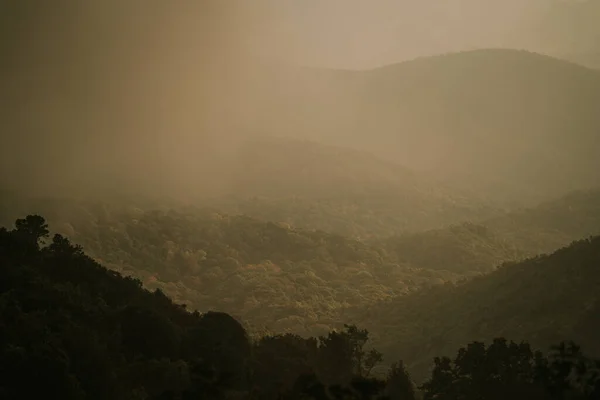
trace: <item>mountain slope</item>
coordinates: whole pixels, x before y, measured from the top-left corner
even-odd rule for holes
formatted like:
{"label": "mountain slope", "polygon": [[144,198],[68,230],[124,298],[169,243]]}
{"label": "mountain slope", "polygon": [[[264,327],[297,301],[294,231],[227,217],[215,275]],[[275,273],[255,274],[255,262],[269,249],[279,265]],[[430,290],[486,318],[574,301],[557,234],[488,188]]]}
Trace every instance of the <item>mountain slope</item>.
{"label": "mountain slope", "polygon": [[[229,315],[221,312],[191,313],[158,290],[151,292],[143,289],[139,280],[124,277],[101,266],[63,236],[55,234],[50,240],[47,222],[37,214],[16,220],[14,230],[0,229],[0,393],[3,399],[42,398],[115,400],[183,398],[236,399],[255,397],[263,399],[298,398],[320,389],[319,399],[338,398],[342,388],[346,399],[370,399],[381,393],[404,399],[417,399],[416,389],[402,362],[394,363],[384,379],[373,371],[382,362],[382,354],[369,345],[369,332],[354,325],[345,325],[343,330],[328,332],[326,336],[303,338],[291,334],[264,336],[251,340],[243,326]],[[502,379],[502,394],[536,393],[536,398],[556,398],[556,382],[561,383],[561,389],[580,398],[586,393],[595,398],[591,389],[597,381],[596,372],[600,362],[585,357],[576,346],[561,346],[549,357],[534,353],[528,343],[516,344],[500,338],[487,348],[480,342],[459,350],[459,358],[440,364],[423,390],[425,398],[448,394],[476,392],[481,397],[481,384],[486,384],[487,392],[497,394],[498,388],[489,385],[490,378]],[[460,359],[485,360],[485,374],[475,374],[463,367]],[[460,378],[448,385],[443,383],[447,370]],[[33,375],[37,384],[30,384]]]}
{"label": "mountain slope", "polygon": [[398,257],[398,261],[430,269],[444,269],[457,272],[474,271],[489,271],[506,261],[514,261],[544,253],[551,252],[579,238],[600,234],[600,190],[592,190],[572,193],[559,199],[541,204],[534,207],[513,211],[499,217],[477,223],[465,223],[445,228],[394,236],[386,240],[383,246]]}
{"label": "mountain slope", "polygon": [[383,160],[366,152],[312,142],[272,138],[248,141],[235,154],[235,163],[232,167],[231,186],[223,190],[231,199],[217,198],[209,204],[227,211],[251,215],[267,220],[285,221],[301,228],[319,229],[365,239],[370,237],[439,227],[467,219],[476,220],[500,214],[494,202],[485,200],[473,192],[458,190],[443,182],[413,171],[395,163]]}
{"label": "mountain slope", "polygon": [[466,275],[445,271],[432,271],[398,264],[383,248],[324,232],[301,231],[279,223],[261,221],[245,216],[230,216],[212,211],[193,208],[175,210],[143,209],[73,201],[43,209],[56,230],[84,248],[89,255],[111,269],[141,279],[145,286],[152,289],[160,288],[177,302],[188,304],[191,308],[201,310],[218,309],[240,317],[257,329],[267,329],[279,332],[322,333],[341,324],[340,317],[348,307],[368,304],[435,284],[457,280]]}
{"label": "mountain slope", "polygon": [[519,247],[529,256],[550,252],[582,237],[594,236],[600,234],[600,189],[577,191],[566,195],[556,200],[545,202],[533,207],[513,211],[504,216],[493,218],[483,223],[490,229],[495,232],[503,239]]}
{"label": "mountain slope", "polygon": [[485,226],[469,223],[465,223],[442,229],[432,230],[420,233],[408,234],[386,240],[386,247],[397,256],[399,261],[411,265],[419,266],[423,268],[435,270],[441,269],[461,273],[472,271],[488,272],[504,262],[523,259],[525,254],[518,245],[507,241]]}
{"label": "mountain slope", "polygon": [[337,75],[306,71],[301,85],[287,84],[262,118],[272,124],[272,131],[282,134],[306,135],[329,141],[371,150],[410,167],[430,170],[447,179],[483,190],[491,196],[523,202],[534,202],[557,196],[567,191],[597,185],[599,178],[595,172],[598,168],[600,116],[596,111],[600,100],[600,72],[561,60],[524,51],[506,50],[479,50],[423,58],[365,72],[340,71]]}
{"label": "mountain slope", "polygon": [[[600,72],[554,58],[513,50],[481,50],[423,58],[369,71],[346,71],[254,65],[217,68],[218,74],[203,76],[202,85],[169,85],[169,74],[143,77],[153,84],[130,91],[145,95],[139,106],[119,105],[119,112],[109,112],[100,119],[85,116],[100,115],[95,103],[59,104],[50,95],[34,107],[19,97],[19,115],[28,115],[6,129],[23,140],[3,151],[1,184],[42,194],[84,192],[95,195],[128,190],[152,194],[168,192],[177,197],[217,192],[225,186],[231,188],[229,173],[236,163],[237,150],[246,139],[264,135],[304,138],[370,151],[409,168],[426,170],[453,185],[459,184],[488,196],[492,200],[534,204],[572,190],[598,185],[599,132]],[[49,103],[57,105],[48,111]]]}
{"label": "mountain slope", "polygon": [[504,265],[496,271],[461,284],[440,286],[369,308],[358,320],[375,334],[377,346],[395,358],[400,357],[421,376],[426,373],[432,354],[451,354],[459,347],[472,339],[488,341],[499,335],[529,341],[536,346],[544,347],[561,337],[571,337],[593,354],[600,354],[597,338],[597,331],[600,327],[600,273],[597,267],[600,262],[600,236],[587,240],[578,241],[550,255],[535,257],[522,262]]}
{"label": "mountain slope", "polygon": [[[59,235],[54,236],[45,247],[38,245],[49,231],[40,216],[29,216],[17,222],[18,228],[10,231],[0,228],[0,389],[2,399],[36,398],[85,399],[109,399],[164,398],[170,391],[188,392],[183,397],[204,398],[211,396],[209,390],[224,383],[213,380],[209,370],[216,374],[230,374],[227,389],[236,389],[245,382],[245,368],[251,352],[251,344],[241,324],[227,314],[214,312],[203,314],[189,312],[159,291],[150,292],[141,288],[141,282],[106,269],[84,254],[81,249]],[[36,380],[34,385],[31,380],[34,375]]]}
{"label": "mountain slope", "polygon": [[[189,170],[169,184],[157,184],[143,191],[135,182],[126,188],[102,191],[94,195],[89,194],[79,197],[132,206],[137,204],[144,209],[167,205],[177,208],[184,204],[205,205],[230,214],[246,214],[266,220],[285,222],[304,229],[319,229],[356,238],[384,237],[391,234],[436,228],[466,220],[479,220],[501,214],[494,203],[466,190],[457,190],[446,184],[392,162],[383,160],[363,151],[305,141],[266,137],[244,141],[224,154],[218,167],[207,168],[199,171]],[[8,221],[21,214],[13,205]],[[206,184],[201,175],[214,177],[214,185]],[[27,204],[28,200],[14,199],[13,203]],[[30,212],[22,208],[20,212]]]}

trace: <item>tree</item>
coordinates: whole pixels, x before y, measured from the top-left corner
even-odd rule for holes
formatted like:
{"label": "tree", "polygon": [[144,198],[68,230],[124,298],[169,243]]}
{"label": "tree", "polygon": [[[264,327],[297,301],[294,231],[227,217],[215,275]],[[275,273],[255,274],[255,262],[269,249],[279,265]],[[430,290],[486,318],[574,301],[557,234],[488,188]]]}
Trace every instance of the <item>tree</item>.
{"label": "tree", "polygon": [[38,215],[29,215],[22,219],[17,219],[15,225],[17,234],[26,242],[31,245],[38,247],[43,239],[48,237],[49,233],[48,226],[44,218]]}
{"label": "tree", "polygon": [[454,360],[447,358],[435,358],[435,365],[431,378],[420,387],[425,391],[424,400],[436,399],[440,400],[461,398],[466,400],[473,399],[502,399],[518,397],[536,398],[544,392],[542,387],[535,379],[535,365],[540,356],[532,351],[529,345],[525,343],[518,344],[513,342],[508,343],[505,339],[499,338],[487,347],[482,342],[474,342],[459,350]]}
{"label": "tree", "polygon": [[[260,394],[265,398],[276,398],[277,394],[289,392],[292,388],[300,375],[313,373],[312,367],[317,349],[317,341],[313,338],[307,339],[291,334],[268,336],[263,337],[255,344],[253,354],[252,379],[254,383],[260,390]],[[277,368],[272,367],[277,364]]]}
{"label": "tree", "polygon": [[416,400],[416,388],[408,372],[405,367],[404,363],[401,361],[393,364],[388,372],[386,382],[386,387],[385,391],[390,400]]}
{"label": "tree", "polygon": [[348,385],[353,377],[367,377],[375,366],[383,360],[381,353],[374,349],[366,352],[364,348],[369,339],[368,331],[359,329],[354,325],[344,325],[345,330],[340,332],[330,332],[327,337],[319,337],[319,348],[318,363],[319,375],[326,383],[331,385],[335,384]]}
{"label": "tree", "polygon": [[72,244],[69,239],[59,234],[55,234],[53,237],[52,242],[48,247],[48,251],[55,255],[65,256],[69,257],[84,256],[83,250],[81,246]]}
{"label": "tree", "polygon": [[184,350],[192,359],[201,358],[209,367],[214,368],[217,373],[229,377],[231,387],[242,388],[247,384],[248,369],[251,352],[251,346],[245,329],[236,319],[226,313],[210,311],[199,316],[194,327],[189,330],[184,342]]}

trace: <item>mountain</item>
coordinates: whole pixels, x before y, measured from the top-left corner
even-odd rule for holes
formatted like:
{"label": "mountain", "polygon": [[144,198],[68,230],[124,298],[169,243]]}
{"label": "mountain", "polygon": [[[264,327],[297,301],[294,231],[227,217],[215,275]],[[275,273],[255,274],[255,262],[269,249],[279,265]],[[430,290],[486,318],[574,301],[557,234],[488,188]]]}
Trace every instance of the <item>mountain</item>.
{"label": "mountain", "polygon": [[560,58],[562,58],[581,65],[591,68],[596,69],[600,69],[600,53],[591,51],[589,52],[575,53],[571,53],[567,52],[560,55]]}
{"label": "mountain", "polygon": [[263,138],[249,141],[232,156],[230,187],[223,189],[223,195],[205,202],[211,206],[235,214],[246,214],[266,220],[285,222],[297,227],[307,229],[321,229],[325,231],[363,239],[386,236],[395,233],[415,231],[440,227],[467,219],[477,220],[501,214],[501,209],[499,205],[473,192],[454,188],[444,182],[365,152],[344,147],[324,145],[316,142],[292,140],[280,138]]}
{"label": "mountain", "polygon": [[[168,391],[187,391],[186,396],[204,398],[214,394],[215,385],[223,389],[223,381],[216,383],[215,375],[228,374],[226,388],[233,391],[243,385],[243,370],[252,349],[248,337],[240,323],[227,314],[215,312],[202,314],[191,313],[158,290],[151,292],[142,288],[140,281],[108,270],[90,258],[78,247],[59,235],[48,238],[48,227],[41,216],[30,216],[16,221],[17,229],[0,228],[0,325],[1,329],[0,342],[0,395],[6,399],[49,397],[74,400],[87,398],[106,399],[158,398]],[[46,238],[49,246],[38,245]],[[34,376],[37,384],[30,384]]]}
{"label": "mountain", "polygon": [[[174,75],[141,76],[124,101],[105,106],[106,92],[102,102],[60,102],[52,97],[59,89],[50,91],[42,102],[32,103],[14,87],[14,112],[7,113],[8,129],[18,140],[2,151],[2,185],[44,195],[86,194],[97,196],[125,191],[150,194],[169,193],[174,197],[219,193],[225,187],[231,189],[230,170],[237,167],[237,156],[248,140],[266,136],[285,136],[367,151],[413,170],[423,171],[452,186],[458,186],[486,197],[488,201],[529,206],[561,195],[569,191],[596,186],[598,182],[598,131],[600,120],[596,105],[600,103],[600,72],[561,60],[523,51],[497,49],[473,51],[432,56],[366,71],[330,70],[255,63],[239,65],[232,61],[203,75],[200,84],[168,85]],[[300,144],[285,149],[286,154],[305,151]],[[52,111],[37,110],[53,103]],[[193,71],[191,59],[185,65]]]}
{"label": "mountain", "polygon": [[[427,287],[461,280],[492,271],[504,262],[517,261],[544,251],[553,251],[579,237],[598,233],[599,191],[575,193],[555,201],[477,223],[462,223],[445,228],[362,241],[316,229],[315,222],[336,227],[335,220],[318,221],[330,211],[341,220],[353,210],[345,208],[322,207],[320,202],[308,199],[285,208],[279,206],[289,200],[241,203],[245,207],[270,219],[224,213],[223,208],[240,207],[234,203],[210,207],[159,205],[44,198],[36,200],[16,198],[13,205],[5,201],[0,211],[0,221],[9,224],[15,215],[36,212],[43,213],[59,233],[82,245],[88,254],[112,270],[141,279],[146,287],[161,289],[175,300],[198,310],[219,309],[240,317],[256,329],[313,334],[338,326],[352,310],[406,295]],[[286,215],[310,227],[304,230],[285,221]],[[378,224],[378,219],[370,220],[365,213],[365,223],[360,229]],[[356,218],[339,227],[362,222]]]}
{"label": "mountain", "polygon": [[597,332],[600,327],[600,274],[597,267],[600,260],[600,236],[589,239],[578,241],[549,255],[539,256],[517,263],[508,263],[493,272],[456,285],[448,284],[434,287],[409,296],[399,297],[369,308],[356,319],[373,332],[375,344],[387,354],[404,359],[411,370],[422,376],[427,373],[432,354],[452,354],[455,349],[474,339],[488,341],[498,335],[531,342],[535,346],[543,348],[561,337],[570,337],[594,354],[600,354],[597,337]]}
{"label": "mountain", "polygon": [[[146,209],[169,205],[175,208],[188,204],[207,206],[231,214],[245,214],[266,220],[285,222],[300,228],[322,230],[362,239],[379,238],[392,234],[437,228],[465,220],[478,220],[500,215],[502,208],[494,202],[466,190],[456,189],[445,183],[392,162],[380,159],[367,152],[336,146],[323,145],[317,142],[268,137],[244,140],[222,155],[219,165],[197,171],[190,169],[176,179],[147,187],[137,182],[111,189],[105,188],[99,192],[70,195],[68,191],[60,197],[98,200]],[[54,197],[55,188],[46,195],[25,197]],[[28,204],[27,200],[14,198],[12,203]],[[15,216],[17,205],[13,204],[9,219]],[[202,175],[210,178],[212,185],[203,180]],[[97,183],[90,177],[90,188]],[[100,189],[105,182],[100,182],[95,189]],[[26,213],[32,209],[21,209]]]}
{"label": "mountain", "polygon": [[383,246],[390,252],[395,254],[400,262],[429,269],[442,269],[457,272],[476,271],[489,272],[505,261],[514,261],[544,253],[551,252],[580,238],[600,234],[600,190],[575,192],[556,200],[543,203],[534,207],[513,211],[501,216],[477,223],[463,223],[445,228],[405,234],[391,237],[385,240]]}
{"label": "mountain", "polygon": [[193,309],[204,310],[219,309],[240,317],[257,329],[269,329],[277,332],[290,331],[300,333],[322,332],[339,325],[341,312],[344,308],[366,304],[450,280],[458,280],[466,275],[445,271],[432,271],[400,265],[382,248],[333,234],[298,230],[280,223],[261,221],[245,216],[229,216],[209,210],[193,208],[174,210],[151,209],[146,211],[133,207],[121,207],[103,203],[62,202],[62,207],[53,206],[46,208],[48,220],[59,233],[81,245],[89,255],[109,268],[125,275],[140,278],[147,288],[159,288],[178,302],[183,302]]}
{"label": "mountain", "polygon": [[[407,400],[419,398],[415,385],[402,362],[393,363],[385,376],[373,372],[383,362],[383,355],[369,344],[369,331],[350,325],[318,337],[303,338],[292,334],[263,335],[251,338],[240,322],[223,312],[189,312],[185,306],[175,303],[160,290],[144,290],[141,282],[105,268],[86,255],[81,248],[59,234],[50,237],[47,222],[38,214],[15,220],[15,229],[0,228],[0,381],[0,395],[6,400],[47,397],[69,400],[94,399],[242,399],[253,397],[264,399],[299,398],[316,393],[318,399],[348,399],[401,398]],[[476,341],[459,350],[455,360],[436,358],[436,368],[422,389],[425,399],[457,393],[476,393],[480,398],[482,385],[486,394],[523,395],[527,398],[554,399],[558,389],[574,398],[597,398],[597,372],[600,361],[587,358],[577,346],[562,341],[548,358],[525,343],[518,344],[498,337],[488,347]],[[459,378],[448,384],[445,376],[449,371]],[[503,382],[500,387],[490,386],[490,377]],[[477,374],[467,367],[474,365],[467,360],[476,360]],[[481,374],[481,361],[485,361],[485,373]]]}
{"label": "mountain", "polygon": [[464,223],[443,229],[432,230],[390,238],[387,242],[387,247],[392,253],[396,254],[400,262],[428,269],[436,270],[440,269],[461,273],[477,271],[482,272],[489,272],[504,262],[520,260],[526,254],[516,245],[503,239],[485,226],[471,223]]}
{"label": "mountain", "polygon": [[509,242],[518,247],[529,256],[551,252],[579,238],[600,235],[600,190],[595,190],[577,191],[566,195],[556,200],[545,202],[533,207],[513,211],[503,216],[490,219],[483,224],[496,233],[504,240]]}
{"label": "mountain", "polygon": [[277,132],[304,135],[369,150],[410,167],[428,171],[451,182],[476,188],[492,197],[532,204],[577,189],[584,189],[598,184],[597,168],[600,119],[595,106],[600,103],[600,72],[547,56],[517,50],[478,50],[423,58],[364,72],[341,71],[337,73],[308,71],[298,85],[281,85],[283,94],[270,107],[263,120],[274,122],[272,129]]}

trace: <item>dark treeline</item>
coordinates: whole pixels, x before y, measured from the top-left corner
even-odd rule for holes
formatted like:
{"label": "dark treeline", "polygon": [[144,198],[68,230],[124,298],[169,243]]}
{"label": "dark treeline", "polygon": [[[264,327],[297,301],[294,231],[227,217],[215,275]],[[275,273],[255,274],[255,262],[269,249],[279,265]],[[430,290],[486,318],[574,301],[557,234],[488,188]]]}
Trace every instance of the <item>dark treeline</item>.
{"label": "dark treeline", "polygon": [[239,322],[227,314],[218,312],[189,312],[184,306],[173,302],[159,290],[151,292],[143,288],[140,281],[106,269],[85,254],[81,248],[59,234],[50,237],[46,221],[40,216],[31,215],[16,221],[14,230],[0,229],[0,399],[226,399],[417,399],[600,399],[600,361],[587,358],[575,344],[563,342],[546,354],[533,350],[528,344],[496,339],[490,344],[474,342],[460,349],[454,358],[435,357],[430,377],[417,387],[401,361],[393,363],[387,374],[376,373],[385,356],[369,345],[369,333],[352,325],[317,338],[303,338],[290,334],[251,338]]}

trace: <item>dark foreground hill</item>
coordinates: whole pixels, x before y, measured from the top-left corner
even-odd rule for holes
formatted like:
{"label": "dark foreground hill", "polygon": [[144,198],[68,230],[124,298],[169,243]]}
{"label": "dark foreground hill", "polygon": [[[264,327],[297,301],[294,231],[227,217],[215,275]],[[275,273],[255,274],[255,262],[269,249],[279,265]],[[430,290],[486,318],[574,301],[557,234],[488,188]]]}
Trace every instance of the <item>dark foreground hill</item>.
{"label": "dark foreground hill", "polygon": [[[402,363],[394,363],[385,378],[372,377],[370,373],[383,359],[383,354],[368,346],[369,333],[352,325],[318,338],[305,339],[292,335],[265,336],[251,341],[240,322],[221,312],[192,313],[172,301],[159,290],[152,292],[142,289],[140,281],[124,277],[99,265],[61,235],[54,235],[50,241],[48,228],[43,217],[31,215],[16,221],[14,230],[0,229],[0,397],[7,400],[39,398],[118,400],[141,399],[155,400],[230,399],[393,399],[416,400],[416,389]],[[597,372],[600,362],[585,357],[578,347],[563,342],[549,358],[533,351],[527,343],[518,344],[499,338],[488,346],[475,342],[459,350],[456,359],[435,359],[436,369],[421,388],[425,399],[462,397],[468,400],[499,394],[516,398],[556,399],[560,398],[595,399],[599,392]],[[445,377],[450,375],[457,378],[450,382]]]}
{"label": "dark foreground hill", "polygon": [[[478,223],[465,223],[448,228],[366,242],[314,229],[333,223],[316,219],[325,214],[319,202],[293,202],[284,209],[282,201],[261,201],[221,204],[221,208],[178,207],[109,203],[46,198],[36,199],[15,198],[13,205],[5,201],[1,217],[6,225],[18,215],[37,212],[44,214],[59,233],[84,246],[88,254],[112,270],[141,279],[147,288],[159,288],[177,301],[198,310],[219,309],[241,317],[255,328],[310,334],[324,332],[343,323],[346,310],[363,307],[433,285],[451,282],[493,270],[505,261],[515,261],[544,252],[552,251],[579,238],[598,233],[600,214],[598,192],[582,192],[533,208],[507,214],[503,217]],[[266,219],[223,213],[222,209],[240,209]],[[366,214],[364,227],[358,219],[350,220],[362,230],[373,222]],[[352,208],[333,209],[339,216],[352,215]],[[301,222],[305,229],[290,225],[289,220]]]}
{"label": "dark foreground hill", "polygon": [[402,365],[395,367],[386,380],[368,378],[368,372],[381,361],[381,353],[363,348],[368,340],[368,332],[352,326],[319,338],[303,339],[294,335],[264,337],[252,342],[241,324],[229,315],[220,312],[190,313],[184,307],[173,302],[159,290],[146,291],[139,280],[122,277],[119,273],[107,270],[84,254],[81,248],[59,234],[49,240],[48,227],[39,215],[17,220],[13,230],[0,229],[0,397],[7,400],[45,398],[72,400],[97,399],[125,400],[136,399],[205,399],[296,398],[316,385],[321,387],[327,400],[326,386],[344,387],[351,399],[370,398],[389,391],[391,385],[414,400],[414,387]]}
{"label": "dark foreground hill", "polygon": [[195,209],[165,210],[147,210],[103,204],[70,202],[58,205],[49,213],[49,219],[58,232],[81,244],[91,256],[112,270],[138,278],[149,288],[159,288],[177,301],[199,310],[219,309],[239,316],[255,327],[279,332],[320,333],[341,325],[340,316],[343,310],[351,306],[360,306],[431,285],[459,279],[465,275],[441,270],[433,271],[400,265],[383,248],[332,234],[300,230],[278,223],[262,221],[245,216],[230,216],[208,210]]}
{"label": "dark foreground hill", "polygon": [[432,354],[451,354],[457,347],[465,344],[473,338],[486,341],[499,334],[503,336],[529,341],[537,346],[544,347],[562,337],[573,338],[594,354],[600,354],[599,340],[600,316],[600,236],[576,242],[549,255],[535,257],[519,263],[507,263],[494,272],[457,285],[448,284],[425,290],[410,296],[400,297],[370,308],[356,319],[375,333],[377,346],[394,357],[402,357],[417,374],[426,374]]}

